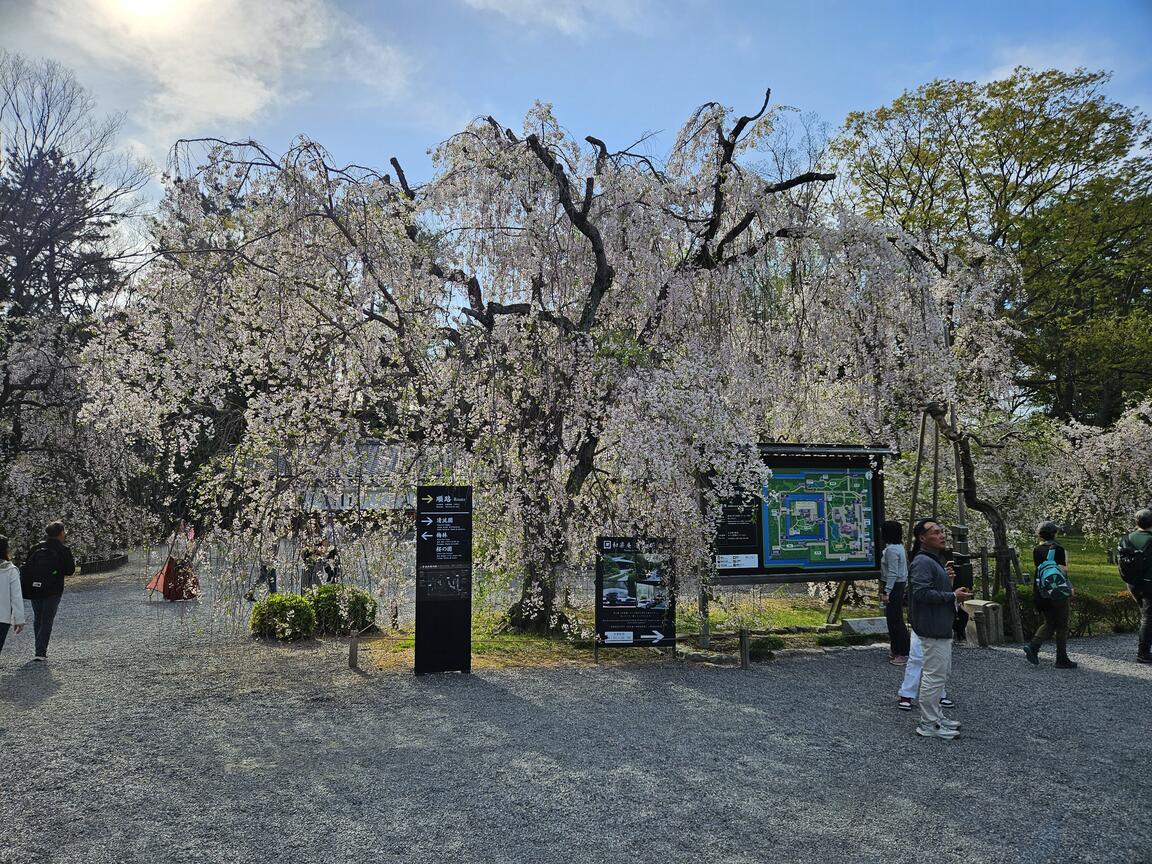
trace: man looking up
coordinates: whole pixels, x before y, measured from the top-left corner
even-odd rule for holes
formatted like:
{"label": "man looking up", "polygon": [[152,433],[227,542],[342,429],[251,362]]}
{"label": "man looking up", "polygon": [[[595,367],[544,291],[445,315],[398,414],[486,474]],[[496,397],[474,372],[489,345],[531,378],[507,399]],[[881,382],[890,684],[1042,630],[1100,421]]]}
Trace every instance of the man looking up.
{"label": "man looking up", "polygon": [[935,520],[923,519],[912,528],[914,540],[910,570],[911,625],[923,644],[924,662],[919,691],[920,721],[915,731],[918,735],[949,740],[958,737],[960,723],[944,717],[940,702],[951,670],[953,625],[957,603],[963,602],[972,596],[965,587],[953,589],[954,572],[941,561],[946,542],[945,529]]}

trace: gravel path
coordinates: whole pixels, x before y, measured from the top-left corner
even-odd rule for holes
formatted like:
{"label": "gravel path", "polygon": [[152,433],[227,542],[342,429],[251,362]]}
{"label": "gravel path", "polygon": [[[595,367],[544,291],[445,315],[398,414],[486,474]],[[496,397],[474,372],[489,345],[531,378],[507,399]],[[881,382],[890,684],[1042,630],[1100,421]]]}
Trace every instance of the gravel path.
{"label": "gravel path", "polygon": [[1076,673],[1028,666],[1017,649],[958,649],[952,688],[966,735],[952,743],[913,736],[914,717],[894,710],[898,674],[881,648],[787,655],[750,671],[676,664],[519,670],[418,678],[409,674],[349,671],[341,642],[278,649],[227,636],[191,604],[147,603],[138,574],[122,572],[69,590],[62,603],[49,664],[31,664],[31,633],[11,637],[0,658],[0,863],[171,862],[744,862],[1152,862],[1149,767],[1152,762],[1152,667],[1135,665],[1133,635],[1075,640]]}

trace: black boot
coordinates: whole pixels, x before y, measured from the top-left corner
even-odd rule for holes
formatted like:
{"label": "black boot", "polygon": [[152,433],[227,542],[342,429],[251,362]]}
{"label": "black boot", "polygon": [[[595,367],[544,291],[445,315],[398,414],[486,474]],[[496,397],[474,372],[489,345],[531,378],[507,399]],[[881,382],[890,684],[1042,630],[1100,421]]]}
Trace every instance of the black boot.
{"label": "black boot", "polygon": [[1078,668],[1078,664],[1072,661],[1066,656],[1056,660],[1054,667],[1060,669],[1074,669]]}

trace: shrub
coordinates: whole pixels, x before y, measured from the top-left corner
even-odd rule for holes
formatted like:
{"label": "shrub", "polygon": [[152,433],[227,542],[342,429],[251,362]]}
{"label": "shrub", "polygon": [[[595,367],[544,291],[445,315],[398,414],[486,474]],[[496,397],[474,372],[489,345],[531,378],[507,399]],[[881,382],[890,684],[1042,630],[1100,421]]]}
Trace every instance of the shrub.
{"label": "shrub", "polygon": [[310,638],[315,635],[316,625],[316,615],[311,604],[303,596],[292,594],[273,594],[255,604],[250,615],[249,623],[253,636],[287,642]]}
{"label": "shrub", "polygon": [[[1019,585],[1018,590],[1018,595],[1023,633],[1025,640],[1029,640],[1044,620],[1041,612],[1036,609],[1032,585]],[[1008,621],[1007,601],[1003,598],[999,598],[1003,604],[1003,612],[1006,632],[1012,630]]]}
{"label": "shrub", "polygon": [[[1086,594],[1077,594],[1072,599],[1069,612],[1069,635],[1082,636],[1105,632],[1131,632],[1138,628],[1139,620],[1139,609],[1126,591],[1097,597]],[[1036,610],[1033,598],[1033,586],[1019,586],[1022,626],[1025,638],[1029,638],[1043,622],[1042,613]]]}
{"label": "shrub", "polygon": [[1127,591],[1106,595],[1102,598],[1103,608],[1102,612],[1104,620],[1115,633],[1133,632],[1138,629],[1140,621],[1140,609],[1131,595]]}
{"label": "shrub", "polygon": [[763,662],[774,658],[774,651],[783,648],[786,640],[778,636],[770,635],[751,639],[749,643],[749,659],[755,662]]}
{"label": "shrub", "polygon": [[317,629],[320,634],[339,635],[349,635],[353,632],[361,632],[373,627],[377,610],[377,602],[368,592],[355,587],[338,584],[323,584],[309,589],[304,595],[315,612]]}

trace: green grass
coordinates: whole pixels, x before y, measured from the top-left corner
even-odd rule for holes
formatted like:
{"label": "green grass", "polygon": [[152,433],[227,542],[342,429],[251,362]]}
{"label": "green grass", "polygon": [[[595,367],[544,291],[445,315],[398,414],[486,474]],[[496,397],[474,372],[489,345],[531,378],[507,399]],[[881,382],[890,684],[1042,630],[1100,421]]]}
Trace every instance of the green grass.
{"label": "green grass", "polygon": [[[733,632],[743,629],[758,631],[791,627],[815,627],[825,623],[830,606],[816,599],[801,595],[788,594],[782,589],[765,589],[770,592],[757,595],[722,594],[720,599],[709,604],[709,626],[712,633]],[[677,631],[683,633],[695,633],[700,631],[699,615],[695,605],[681,603],[677,614]],[[855,608],[844,607],[843,618],[874,617],[882,614],[876,607],[867,606]]]}

